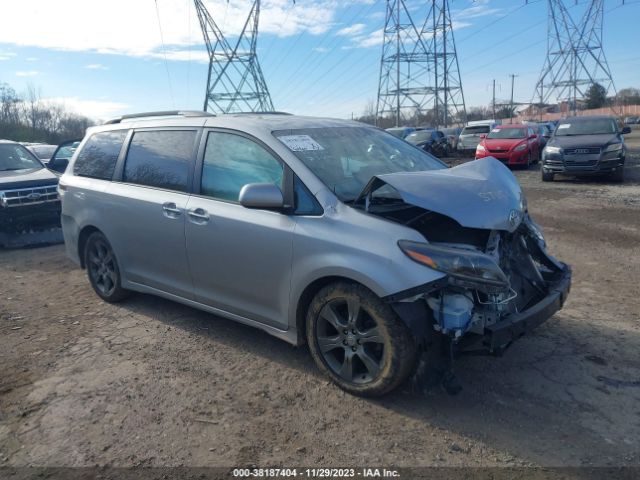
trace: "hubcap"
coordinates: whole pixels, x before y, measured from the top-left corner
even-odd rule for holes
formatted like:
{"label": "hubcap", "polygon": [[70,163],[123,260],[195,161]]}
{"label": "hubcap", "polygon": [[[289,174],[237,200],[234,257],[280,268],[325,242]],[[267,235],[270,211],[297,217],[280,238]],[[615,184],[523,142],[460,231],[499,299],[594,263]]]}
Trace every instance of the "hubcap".
{"label": "hubcap", "polygon": [[362,308],[358,299],[342,298],[330,301],[320,311],[317,323],[317,341],[321,355],[331,370],[345,380],[357,384],[372,382],[379,374],[385,360],[385,347],[376,322],[368,312]]}
{"label": "hubcap", "polygon": [[115,260],[109,246],[104,241],[98,240],[93,243],[89,251],[88,258],[88,266],[89,272],[92,282],[101,293],[107,296],[112,293],[116,286],[116,271]]}

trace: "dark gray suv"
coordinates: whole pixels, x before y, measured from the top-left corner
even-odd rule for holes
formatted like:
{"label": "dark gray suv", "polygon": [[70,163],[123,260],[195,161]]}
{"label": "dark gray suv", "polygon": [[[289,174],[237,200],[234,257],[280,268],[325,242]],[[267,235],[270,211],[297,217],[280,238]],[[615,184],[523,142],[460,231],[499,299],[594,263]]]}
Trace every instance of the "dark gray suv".
{"label": "dark gray suv", "polygon": [[570,117],[559,122],[553,135],[547,143],[542,155],[542,181],[553,181],[555,174],[565,174],[577,176],[585,176],[597,174],[607,174],[615,181],[622,182],[624,178],[624,169],[626,149],[622,135],[630,132],[629,126],[621,128],[616,118],[609,116],[584,116],[580,117]]}
{"label": "dark gray suv", "polygon": [[571,269],[548,254],[542,233],[529,216],[522,190],[510,170],[492,157],[450,168],[429,154],[381,130],[355,122],[277,114],[240,114],[215,117],[198,112],[172,115],[127,117],[89,130],[60,181],[63,231],[68,255],[86,269],[92,286],[99,296],[109,302],[121,301],[130,290],[162,296],[263,330],[296,345],[307,343],[319,368],[346,391],[363,395],[381,395],[395,388],[415,372],[419,357],[424,359],[416,374],[440,372],[448,388],[456,390],[447,369],[453,355],[465,351],[498,352],[561,309],[571,282]]}

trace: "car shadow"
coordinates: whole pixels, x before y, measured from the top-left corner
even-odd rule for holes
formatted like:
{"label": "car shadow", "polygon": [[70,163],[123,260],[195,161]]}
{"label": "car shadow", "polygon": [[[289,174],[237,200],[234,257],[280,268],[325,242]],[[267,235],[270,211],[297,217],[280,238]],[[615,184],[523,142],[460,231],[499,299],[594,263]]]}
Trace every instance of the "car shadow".
{"label": "car shadow", "polygon": [[[640,459],[635,452],[635,439],[640,437],[639,413],[633,407],[640,399],[640,362],[633,352],[640,351],[640,334],[628,334],[621,340],[619,330],[577,322],[561,312],[536,331],[517,342],[500,358],[484,356],[462,357],[456,361],[455,371],[463,386],[462,392],[456,396],[447,395],[440,387],[425,394],[416,392],[407,384],[383,398],[367,400],[391,411],[440,429],[452,431],[483,442],[493,448],[503,450],[535,463],[552,466],[640,464]],[[147,295],[137,294],[120,305],[128,310],[156,319],[171,327],[220,342],[231,348],[247,351],[288,368],[293,368],[322,382],[328,381],[316,368],[306,347],[296,348],[259,330],[166,300]],[[637,415],[631,422],[629,415]]]}

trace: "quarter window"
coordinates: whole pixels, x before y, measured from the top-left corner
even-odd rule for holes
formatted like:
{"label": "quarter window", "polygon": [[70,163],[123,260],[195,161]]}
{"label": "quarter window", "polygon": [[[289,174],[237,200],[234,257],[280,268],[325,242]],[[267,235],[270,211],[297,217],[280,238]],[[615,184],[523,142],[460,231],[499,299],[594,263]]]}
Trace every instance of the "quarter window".
{"label": "quarter window", "polygon": [[282,188],[283,166],[274,156],[263,147],[250,139],[239,135],[221,132],[209,132],[207,140],[203,165],[201,185],[201,194],[214,198],[228,201],[237,202],[240,191],[244,185],[254,183],[272,183]]}
{"label": "quarter window", "polygon": [[123,181],[136,184],[183,192],[187,192],[189,171],[197,131],[177,131],[157,130],[155,131],[138,131],[134,133],[128,152],[123,175]]}
{"label": "quarter window", "polygon": [[114,172],[116,163],[123,143],[128,131],[126,130],[102,132],[93,134],[87,141],[76,159],[73,170],[75,175],[105,180],[111,180]]}

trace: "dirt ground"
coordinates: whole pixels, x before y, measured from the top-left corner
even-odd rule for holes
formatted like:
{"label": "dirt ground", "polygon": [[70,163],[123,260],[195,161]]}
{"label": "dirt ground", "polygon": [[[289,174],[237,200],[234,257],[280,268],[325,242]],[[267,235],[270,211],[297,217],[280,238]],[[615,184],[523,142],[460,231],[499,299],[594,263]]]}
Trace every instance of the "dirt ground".
{"label": "dirt ground", "polygon": [[83,273],[65,257],[62,245],[0,252],[0,466],[102,466],[356,466],[379,465],[410,466],[577,466],[640,465],[640,171],[640,132],[631,136],[626,181],[622,186],[599,180],[579,181],[568,179],[542,184],[538,167],[516,172],[526,192],[533,217],[543,226],[551,252],[574,268],[574,284],[565,308],[545,324],[510,348],[502,358],[465,357],[455,366],[465,390],[454,398],[440,391],[424,397],[402,389],[380,400],[364,400],[343,393],[316,370],[306,348],[294,348],[264,333],[172,302],[138,294],[116,307],[103,302],[93,293]]}

